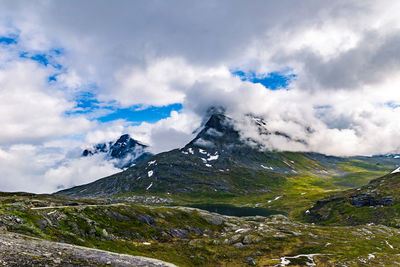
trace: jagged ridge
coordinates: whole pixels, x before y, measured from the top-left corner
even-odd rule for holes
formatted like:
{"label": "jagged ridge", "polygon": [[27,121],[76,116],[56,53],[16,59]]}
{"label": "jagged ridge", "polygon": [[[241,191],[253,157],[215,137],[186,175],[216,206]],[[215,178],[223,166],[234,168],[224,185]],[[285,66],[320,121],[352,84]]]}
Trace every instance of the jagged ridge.
{"label": "jagged ridge", "polygon": [[79,196],[106,196],[130,192],[143,193],[147,192],[160,193],[221,192],[219,191],[242,194],[253,192],[268,192],[285,183],[287,178],[305,172],[312,172],[323,176],[335,163],[343,161],[343,159],[312,153],[280,152],[263,152],[241,140],[239,132],[234,128],[234,121],[222,114],[213,114],[196,137],[188,144],[184,148],[158,154],[121,173],[107,177],[86,185],[76,187],[58,192],[60,194]]}

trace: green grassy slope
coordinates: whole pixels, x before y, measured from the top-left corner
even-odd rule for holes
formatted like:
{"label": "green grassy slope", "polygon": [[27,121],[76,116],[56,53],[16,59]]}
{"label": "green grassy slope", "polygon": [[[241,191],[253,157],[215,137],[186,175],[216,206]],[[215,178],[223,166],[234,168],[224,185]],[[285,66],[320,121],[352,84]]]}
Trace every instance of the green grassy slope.
{"label": "green grassy slope", "polygon": [[[117,197],[121,198],[135,195],[164,197],[179,205],[198,203],[226,203],[240,205],[267,207],[278,209],[291,214],[299,214],[317,200],[335,191],[343,190],[367,184],[370,180],[384,175],[395,167],[347,158],[347,159],[328,157],[318,154],[294,152],[268,152],[248,151],[247,156],[238,155],[227,158],[221,155],[219,160],[214,162],[212,167],[207,167],[197,155],[187,155],[178,150],[160,154],[125,171],[99,180],[87,185],[79,186],[58,193],[68,195],[90,197]],[[242,163],[243,157],[251,163]],[[152,176],[148,177],[148,171],[152,171]]]}
{"label": "green grassy slope", "polygon": [[307,221],[327,225],[355,225],[371,223],[388,225],[389,226],[400,227],[400,173],[393,173],[373,180],[368,184],[358,188],[336,193],[328,196],[314,205],[304,217]]}
{"label": "green grassy slope", "polygon": [[[281,215],[266,217],[250,217],[246,218],[226,217],[198,210],[179,207],[154,207],[125,204],[112,205],[102,202],[97,206],[80,206],[88,204],[96,204],[94,200],[82,200],[38,195],[14,194],[1,194],[0,225],[2,229],[60,242],[64,242],[134,255],[141,255],[161,259],[182,266],[273,266],[290,260],[290,266],[304,266],[312,264],[319,266],[390,266],[395,261],[400,261],[400,237],[398,229],[381,226],[329,227],[298,223],[290,220]],[[59,208],[37,209],[30,208],[51,205],[61,205],[67,203],[72,206]]]}

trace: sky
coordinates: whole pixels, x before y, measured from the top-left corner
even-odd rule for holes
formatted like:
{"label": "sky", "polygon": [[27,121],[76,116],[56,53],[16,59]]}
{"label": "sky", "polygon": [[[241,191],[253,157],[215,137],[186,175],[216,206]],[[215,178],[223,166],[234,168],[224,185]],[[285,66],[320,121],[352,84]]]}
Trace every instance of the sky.
{"label": "sky", "polygon": [[[340,156],[400,153],[400,18],[398,14],[400,2],[395,0],[336,0],[328,1],[202,0],[187,1],[169,0],[115,0],[73,0],[69,1],[5,0],[0,2],[0,160],[0,191],[54,192],[59,188],[86,183],[120,171],[99,156],[80,158],[82,149],[92,144],[113,140],[125,133],[150,146],[151,151],[156,153],[184,146],[204,120],[212,107],[223,108],[228,116],[233,118],[243,138],[250,137],[260,143],[265,150],[311,151]],[[298,143],[277,136],[259,137],[248,121],[248,114],[263,117],[271,131],[279,131],[306,142]]]}

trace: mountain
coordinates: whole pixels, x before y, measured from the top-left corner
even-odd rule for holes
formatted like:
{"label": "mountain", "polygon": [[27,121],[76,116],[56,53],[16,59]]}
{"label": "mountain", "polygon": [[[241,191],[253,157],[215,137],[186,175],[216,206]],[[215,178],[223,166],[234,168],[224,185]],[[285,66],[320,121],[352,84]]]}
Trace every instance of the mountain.
{"label": "mountain", "polygon": [[299,153],[279,153],[273,152],[265,153],[241,140],[239,132],[235,129],[233,120],[219,113],[212,115],[195,138],[183,148],[161,153],[141,162],[125,171],[99,180],[87,185],[80,186],[58,192],[62,194],[80,196],[102,196],[132,192],[182,193],[195,192],[220,191],[240,193],[245,193],[251,191],[258,191],[262,192],[269,191],[269,187],[275,186],[284,182],[285,176],[295,174],[300,166],[305,169],[325,169],[309,156]]}
{"label": "mountain", "polygon": [[[328,156],[316,153],[294,152],[262,151],[254,140],[242,138],[239,131],[235,127],[235,121],[221,113],[214,113],[205,124],[195,138],[184,147],[155,155],[120,173],[83,185],[60,191],[56,194],[90,197],[100,197],[116,195],[137,193],[168,194],[184,194],[189,195],[198,194],[218,196],[223,195],[245,195],[250,193],[271,194],[295,193],[299,191],[310,190],[330,190],[338,188],[345,189],[367,183],[371,175],[378,177],[388,171],[393,165],[389,166],[380,159],[364,158],[343,158]],[[270,135],[279,135],[285,138],[292,138],[285,133],[268,131],[267,125],[262,119],[255,117],[249,117],[252,124],[259,129],[259,134]],[[303,140],[294,140],[299,143]]]}
{"label": "mountain", "polygon": [[113,142],[103,143],[97,144],[90,148],[86,149],[82,152],[82,157],[88,157],[97,154],[101,153],[105,155],[105,160],[113,160],[114,166],[118,168],[123,169],[130,167],[137,163],[146,159],[153,155],[147,151],[148,147],[133,139],[127,134],[123,134],[117,141]]}

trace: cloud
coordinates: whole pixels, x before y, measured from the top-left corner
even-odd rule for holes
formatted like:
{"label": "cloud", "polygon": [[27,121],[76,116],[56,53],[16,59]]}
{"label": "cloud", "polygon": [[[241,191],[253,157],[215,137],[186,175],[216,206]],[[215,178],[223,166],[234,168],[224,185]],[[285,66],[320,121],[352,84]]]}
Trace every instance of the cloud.
{"label": "cloud", "polygon": [[120,171],[114,167],[111,161],[105,161],[101,154],[90,157],[81,158],[75,154],[71,157],[69,149],[65,148],[56,147],[25,145],[14,145],[7,149],[0,149],[0,168],[2,171],[2,178],[0,182],[0,191],[23,191],[39,193],[47,193],[54,192],[63,188],[90,182],[102,177],[110,175]]}
{"label": "cloud", "polygon": [[122,170],[115,168],[112,161],[108,161],[104,159],[104,155],[99,154],[88,157],[82,157],[71,159],[59,166],[54,167],[47,170],[44,174],[44,182],[53,192],[59,190],[72,187],[78,185],[89,183],[95,181],[101,177],[105,177],[116,173]]}
{"label": "cloud", "polygon": [[77,116],[71,117],[66,116],[65,112],[72,108],[74,103],[68,101],[62,91],[48,83],[49,71],[34,62],[22,59],[11,61],[7,61],[0,63],[0,123],[2,127],[0,134],[0,145],[7,145],[21,143],[30,143],[41,142],[50,138],[66,135],[78,134],[90,128],[91,124],[86,118]]}
{"label": "cloud", "polygon": [[399,74],[400,68],[400,58],[397,52],[397,49],[400,42],[400,31],[393,32],[387,35],[383,35],[377,31],[365,33],[359,41],[360,44],[327,60],[324,57],[309,49],[305,49],[292,56],[298,57],[303,66],[303,74],[300,79],[299,87],[317,90],[330,89],[339,89],[356,90],[365,85],[378,85],[386,79]]}
{"label": "cloud", "polygon": [[[223,107],[236,121],[243,137],[256,139],[267,149],[313,151],[335,155],[374,154],[400,152],[400,142],[398,136],[400,121],[400,74],[398,53],[400,21],[397,11],[400,5],[396,0],[362,1],[335,0],[328,3],[316,0],[296,1],[202,1],[187,2],[179,1],[86,1],[1,1],[0,8],[5,11],[0,16],[0,36],[15,36],[16,43],[0,43],[0,150],[4,160],[0,168],[8,176],[0,188],[35,188],[39,191],[53,190],[59,184],[69,185],[86,182],[116,170],[97,158],[80,160],[71,155],[85,144],[109,141],[126,132],[152,147],[154,153],[181,147],[193,137],[192,132],[199,126],[210,107]],[[95,112],[77,113],[77,94],[90,91],[97,101],[120,108],[159,106],[182,103],[183,107],[180,112],[171,112],[171,116],[154,123],[143,122],[139,126],[121,119],[104,123],[95,120],[106,111],[100,106]],[[260,84],[244,81],[231,74],[232,69],[263,76],[288,70],[296,76],[285,90],[270,91]],[[270,131],[284,132],[290,139],[280,136],[259,137],[245,114],[253,114],[264,118]],[[35,55],[61,50],[56,60],[62,69],[20,57],[22,52]],[[63,145],[64,140],[78,140],[67,146]]]}
{"label": "cloud", "polygon": [[127,132],[134,138],[149,145],[151,152],[158,153],[171,150],[177,148],[181,148],[193,139],[194,135],[193,133],[200,124],[202,118],[198,115],[192,112],[185,112],[179,113],[173,110],[170,117],[161,120],[156,123],[151,124],[145,122],[137,126],[132,126],[127,128]]}

